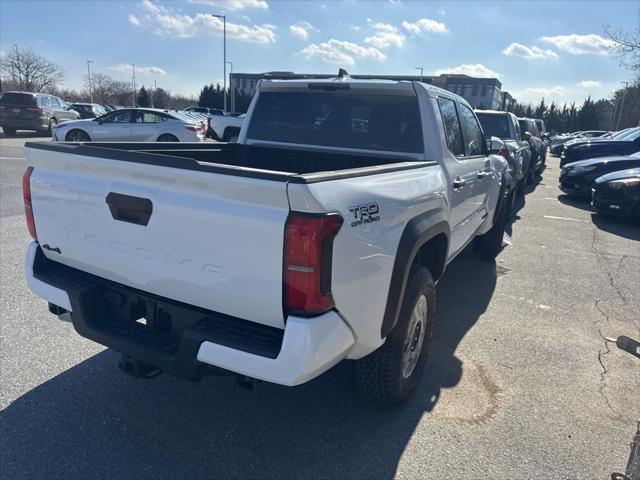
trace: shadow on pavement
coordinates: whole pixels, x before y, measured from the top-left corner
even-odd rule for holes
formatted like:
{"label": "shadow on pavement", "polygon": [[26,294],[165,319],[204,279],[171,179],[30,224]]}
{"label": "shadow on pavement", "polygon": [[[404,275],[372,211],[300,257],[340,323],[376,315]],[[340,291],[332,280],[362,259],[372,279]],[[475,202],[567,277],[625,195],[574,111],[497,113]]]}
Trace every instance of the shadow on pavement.
{"label": "shadow on pavement", "polygon": [[[292,388],[260,383],[252,393],[238,388],[233,377],[208,377],[197,385],[165,374],[154,380],[136,380],[122,375],[116,367],[118,356],[110,351],[101,352],[22,395],[1,413],[0,456],[3,478],[173,478],[393,478],[401,455],[425,412],[430,412],[438,402],[443,389],[453,388],[459,383],[464,366],[455,353],[459,343],[485,310],[492,296],[496,281],[496,264],[479,261],[468,250],[450,266],[438,287],[438,319],[427,369],[416,394],[407,404],[395,409],[383,410],[363,402],[353,387],[350,362],[344,362],[312,382]],[[421,461],[427,463],[434,452],[426,448],[421,453]]]}
{"label": "shadow on pavement", "polygon": [[559,202],[565,205],[580,209],[586,211],[593,212],[592,208],[587,197],[581,197],[573,196],[565,194],[559,194],[558,197]]}
{"label": "shadow on pavement", "polygon": [[607,215],[599,213],[593,213],[591,217],[593,223],[598,229],[632,240],[640,241],[640,226],[634,225],[632,219]]}

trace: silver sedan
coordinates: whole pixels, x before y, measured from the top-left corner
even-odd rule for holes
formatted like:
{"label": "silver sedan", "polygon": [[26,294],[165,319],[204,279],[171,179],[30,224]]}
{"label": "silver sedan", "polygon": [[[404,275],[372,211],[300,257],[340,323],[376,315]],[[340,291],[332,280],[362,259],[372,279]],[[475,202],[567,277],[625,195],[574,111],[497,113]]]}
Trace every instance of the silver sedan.
{"label": "silver sedan", "polygon": [[177,112],[169,112],[157,109],[137,108],[114,110],[95,119],[89,119],[70,121],[59,124],[52,131],[53,141],[66,141],[70,142],[93,141],[153,142],[200,142],[205,138],[207,125],[192,117],[187,116]]}

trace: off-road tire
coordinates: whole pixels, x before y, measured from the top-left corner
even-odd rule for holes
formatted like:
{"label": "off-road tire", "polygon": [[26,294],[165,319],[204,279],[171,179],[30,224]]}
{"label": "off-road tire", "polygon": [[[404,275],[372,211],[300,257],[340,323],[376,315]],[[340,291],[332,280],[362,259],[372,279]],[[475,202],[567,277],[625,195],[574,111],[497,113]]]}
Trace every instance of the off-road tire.
{"label": "off-road tire", "polygon": [[478,257],[488,261],[494,261],[501,250],[503,237],[508,219],[508,198],[504,198],[501,204],[500,209],[497,214],[495,223],[489,231],[475,239],[475,251]]}
{"label": "off-road tire", "polygon": [[[428,269],[420,266],[415,265],[411,268],[401,307],[397,324],[386,338],[385,343],[377,350],[365,357],[355,362],[356,383],[360,392],[366,399],[383,406],[391,406],[400,404],[408,399],[421,380],[428,355],[430,342],[435,322],[436,304],[436,295],[434,279]],[[407,335],[413,335],[414,332],[408,332],[413,311],[418,301],[424,294],[428,306],[421,348],[417,362],[408,377],[404,378],[402,371],[403,346]]]}

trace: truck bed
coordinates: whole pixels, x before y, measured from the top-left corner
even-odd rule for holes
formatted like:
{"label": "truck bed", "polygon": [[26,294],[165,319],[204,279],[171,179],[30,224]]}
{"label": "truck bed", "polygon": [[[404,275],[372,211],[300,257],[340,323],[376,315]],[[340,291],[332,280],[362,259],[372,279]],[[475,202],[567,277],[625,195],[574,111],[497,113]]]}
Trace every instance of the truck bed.
{"label": "truck bed", "polygon": [[117,161],[123,161],[233,175],[238,175],[297,183],[311,183],[423,167],[436,162],[418,161],[410,157],[379,155],[348,154],[340,152],[327,152],[223,143],[165,143],[159,142],[139,143],[102,142],[80,143],[59,143],[27,142],[25,147],[77,155],[90,156]]}

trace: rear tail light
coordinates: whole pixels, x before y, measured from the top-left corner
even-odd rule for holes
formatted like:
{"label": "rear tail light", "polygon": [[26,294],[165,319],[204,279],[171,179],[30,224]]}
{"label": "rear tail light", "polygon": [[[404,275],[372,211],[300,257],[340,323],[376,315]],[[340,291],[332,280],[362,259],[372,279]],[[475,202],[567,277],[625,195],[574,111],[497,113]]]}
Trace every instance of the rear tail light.
{"label": "rear tail light", "polygon": [[504,147],[500,150],[499,154],[505,158],[506,159],[510,158],[509,157],[509,152],[507,148],[505,147]]}
{"label": "rear tail light", "polygon": [[40,107],[34,107],[26,109],[31,112],[36,112],[34,113],[42,114],[43,113],[43,109]]}
{"label": "rear tail light", "polygon": [[196,126],[191,125],[187,125],[186,127],[185,125],[185,129],[195,132],[199,130]]}
{"label": "rear tail light", "polygon": [[31,190],[30,181],[34,168],[30,166],[26,170],[23,176],[22,184],[23,188],[23,196],[26,220],[29,233],[33,238],[37,240],[37,237],[33,212],[32,205]]}
{"label": "rear tail light", "polygon": [[319,215],[315,214],[291,213],[287,220],[285,228],[284,291],[285,312],[304,315],[315,315],[325,312],[334,306],[331,290],[331,279],[333,240],[341,227],[343,220],[341,216],[336,214]]}

